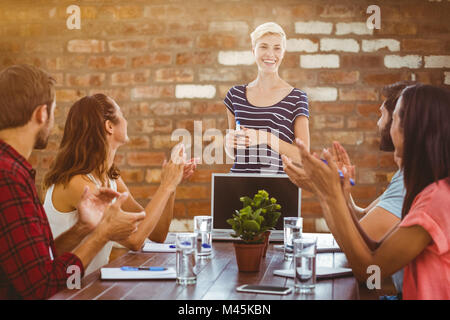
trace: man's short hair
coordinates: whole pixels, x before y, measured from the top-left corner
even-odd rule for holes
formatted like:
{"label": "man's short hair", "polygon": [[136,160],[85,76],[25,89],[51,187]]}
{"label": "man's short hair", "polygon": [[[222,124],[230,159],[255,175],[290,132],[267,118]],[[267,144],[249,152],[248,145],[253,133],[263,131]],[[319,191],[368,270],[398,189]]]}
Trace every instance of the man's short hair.
{"label": "man's short hair", "polygon": [[385,103],[384,105],[388,112],[391,117],[395,108],[396,103],[402,92],[404,88],[408,87],[408,86],[416,84],[416,82],[412,81],[400,81],[393,84],[388,85],[384,87],[383,88],[381,92],[384,97],[386,98]]}
{"label": "man's short hair", "polygon": [[55,91],[54,87],[55,81],[46,71],[31,65],[13,65],[0,72],[0,130],[11,128],[21,127],[29,122],[34,111],[39,105],[47,105],[47,111],[50,116],[51,110],[55,96]]}

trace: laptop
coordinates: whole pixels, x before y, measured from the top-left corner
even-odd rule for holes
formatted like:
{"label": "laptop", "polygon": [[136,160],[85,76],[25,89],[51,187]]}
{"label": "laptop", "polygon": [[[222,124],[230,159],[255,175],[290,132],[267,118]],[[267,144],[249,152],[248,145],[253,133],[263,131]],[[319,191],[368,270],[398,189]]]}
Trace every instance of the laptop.
{"label": "laptop", "polygon": [[252,198],[259,190],[264,189],[269,193],[269,197],[273,197],[277,199],[277,203],[281,205],[281,215],[275,228],[271,233],[269,241],[276,242],[284,242],[283,223],[283,217],[293,216],[297,217],[301,217],[301,190],[290,181],[287,175],[283,174],[264,175],[252,174],[241,174],[231,173],[225,174],[213,173],[211,184],[211,215],[213,218],[213,230],[212,234],[213,240],[235,240],[230,234],[234,232],[226,221],[227,219],[231,218],[235,210],[241,210],[243,205],[239,197],[246,196]]}

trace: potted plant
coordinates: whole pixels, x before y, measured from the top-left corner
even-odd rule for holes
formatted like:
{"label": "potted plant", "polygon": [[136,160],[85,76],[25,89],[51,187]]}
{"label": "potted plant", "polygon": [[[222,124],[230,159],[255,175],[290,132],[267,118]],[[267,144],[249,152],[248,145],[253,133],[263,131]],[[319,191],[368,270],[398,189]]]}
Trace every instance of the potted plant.
{"label": "potted plant", "polygon": [[234,232],[230,235],[241,240],[234,243],[239,271],[259,271],[259,267],[261,259],[266,253],[270,232],[276,224],[281,214],[278,210],[282,207],[277,203],[275,198],[269,198],[268,193],[264,190],[259,190],[257,194],[252,199],[246,196],[239,199],[243,204],[243,208],[235,211],[232,218],[228,219],[226,223],[230,224]]}

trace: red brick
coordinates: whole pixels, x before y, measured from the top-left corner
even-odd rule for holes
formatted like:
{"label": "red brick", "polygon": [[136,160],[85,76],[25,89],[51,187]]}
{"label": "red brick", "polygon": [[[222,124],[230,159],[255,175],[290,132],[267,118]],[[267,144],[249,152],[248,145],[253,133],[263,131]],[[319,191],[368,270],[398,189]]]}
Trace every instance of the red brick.
{"label": "red brick", "polygon": [[177,121],[176,126],[177,130],[179,128],[186,129],[191,132],[194,132],[194,121],[201,121],[202,131],[203,132],[207,130],[208,129],[212,129],[216,128],[216,119],[183,119],[185,120],[181,120]]}
{"label": "red brick", "polygon": [[[158,35],[165,31],[165,25],[160,22],[144,22],[141,20],[138,22],[132,22],[122,21],[119,23],[115,23],[110,26],[106,25],[105,33],[110,34],[114,34],[120,36],[139,36]],[[102,26],[104,29],[105,27],[103,24]]]}
{"label": "red brick", "polygon": [[161,21],[168,20],[177,19],[181,19],[186,16],[186,11],[184,6],[174,5],[152,5],[146,7],[144,13],[144,17],[152,19],[161,19]]}
{"label": "red brick", "polygon": [[56,98],[58,102],[74,102],[85,95],[85,91],[81,90],[65,89],[57,89],[56,92]]}
{"label": "red brick", "polygon": [[344,117],[340,115],[330,115],[324,114],[326,115],[317,115],[313,117],[312,116],[311,128],[316,130],[323,129],[329,129],[331,128],[336,129],[340,129],[344,128]]}
{"label": "red brick", "polygon": [[115,41],[109,41],[109,50],[113,52],[134,52],[140,50],[147,50],[148,48],[148,43],[147,41],[139,40],[117,40]]}
{"label": "red brick", "polygon": [[89,91],[89,95],[92,95],[100,92],[112,98],[117,102],[126,101],[130,99],[130,92],[129,88],[114,88],[110,89],[104,88],[100,89],[96,88],[97,89],[92,89]]}
{"label": "red brick", "polygon": [[126,59],[125,57],[115,56],[103,56],[99,57],[93,56],[89,58],[88,62],[88,66],[93,69],[107,69],[120,68],[124,68],[126,64]]}
{"label": "red brick", "polygon": [[344,88],[340,88],[339,91],[339,95],[340,99],[346,101],[353,100],[370,101],[374,101],[378,100],[378,92],[374,89],[363,87],[361,88],[349,88],[351,89]]}
{"label": "red brick", "polygon": [[196,201],[194,202],[187,202],[186,205],[187,211],[187,215],[189,218],[193,218],[194,216],[201,215],[210,215],[211,213],[211,205],[210,201]]}
{"label": "red brick", "polygon": [[370,117],[375,116],[379,117],[380,115],[380,111],[379,109],[381,105],[381,103],[366,103],[362,104],[358,104],[356,108],[358,113],[361,115],[365,117]]}
{"label": "red brick", "polygon": [[74,87],[79,87],[101,86],[104,84],[105,80],[106,77],[104,73],[100,73],[98,74],[84,74],[80,75],[74,74],[67,74],[66,77],[66,82],[69,86]]}
{"label": "red brick", "polygon": [[311,144],[320,148],[327,146],[328,147],[334,141],[338,141],[345,147],[348,145],[352,146],[356,145],[360,145],[364,140],[364,133],[355,131],[323,131],[319,131],[311,132]]}
{"label": "red brick", "polygon": [[184,32],[185,30],[189,30],[193,32],[207,32],[208,30],[208,25],[207,21],[174,21],[176,22],[171,22],[167,24],[167,28],[168,32],[175,33]]}
{"label": "red brick", "polygon": [[143,87],[137,87],[132,89],[132,95],[133,99],[140,99],[159,98],[163,98],[174,97],[175,93],[175,89],[174,86],[147,86]]}
{"label": "red brick", "polygon": [[364,129],[368,131],[375,131],[377,128],[377,123],[378,119],[374,118],[373,118],[352,117],[347,119],[347,128],[352,129]]}
{"label": "red brick", "polygon": [[216,170],[212,169],[196,169],[194,173],[189,180],[190,182],[203,183],[210,183],[211,181],[212,174],[217,172]]}
{"label": "red brick", "polygon": [[354,112],[355,106],[353,103],[349,103],[335,102],[331,103],[325,102],[321,102],[313,101],[315,102],[310,102],[310,106],[311,112],[316,113],[324,113],[329,114],[327,113],[338,114],[350,114]]}
{"label": "red brick", "polygon": [[352,84],[356,83],[359,79],[359,72],[357,71],[323,71],[319,73],[319,84]]}
{"label": "red brick", "polygon": [[342,55],[341,58],[341,68],[358,69],[363,69],[378,68],[380,69],[384,67],[384,63],[383,56],[373,55]]}
{"label": "red brick", "polygon": [[86,57],[81,55],[78,55],[74,56],[67,56],[51,58],[47,58],[46,61],[47,69],[50,70],[62,70],[66,71],[72,69],[78,70],[86,66]]}
{"label": "red brick", "polygon": [[284,58],[282,62],[282,68],[298,68],[299,64],[299,53],[286,53]]}
{"label": "red brick", "polygon": [[317,71],[311,71],[303,69],[293,68],[287,68],[289,69],[285,69],[281,70],[281,76],[285,81],[290,82],[301,83],[306,86],[307,85],[308,86],[315,85],[317,82]]}
{"label": "red brick", "polygon": [[231,49],[236,47],[238,43],[237,37],[232,35],[210,34],[209,33],[198,36],[196,43],[196,46],[199,48],[216,49],[221,50]]}
{"label": "red brick", "polygon": [[442,85],[443,82],[442,73],[433,71],[420,71],[414,73],[416,76],[416,81],[427,84],[438,85]]}
{"label": "red brick", "polygon": [[153,46],[156,48],[181,48],[192,47],[193,41],[192,37],[182,36],[158,36],[160,37],[155,37],[152,42]]}
{"label": "red brick", "polygon": [[174,218],[182,218],[180,219],[186,218],[186,207],[184,202],[176,201],[175,200],[173,214],[174,214]]}
{"label": "red brick", "polygon": [[113,73],[111,76],[111,84],[114,85],[118,85],[127,86],[131,85],[144,84],[149,82],[150,76],[150,71],[148,70],[142,70],[144,71],[128,72],[121,72]]}
{"label": "red brick", "polygon": [[176,64],[179,65],[207,65],[212,64],[216,61],[217,57],[210,52],[206,51],[199,51],[195,52],[185,52],[177,53],[176,58]]}
{"label": "red brick", "polygon": [[352,162],[358,169],[359,167],[364,168],[376,168],[378,165],[378,155],[377,153],[373,154],[369,153],[359,153],[359,154],[352,156],[351,159]]}
{"label": "red brick", "polygon": [[394,158],[393,153],[389,152],[391,153],[385,153],[380,155],[380,167],[383,168],[394,168],[397,166],[394,160]]}
{"label": "red brick", "polygon": [[143,17],[143,8],[140,6],[135,6],[129,5],[131,6],[113,6],[103,7],[101,13],[110,15],[112,18],[120,20],[125,19],[135,19]]}
{"label": "red brick", "polygon": [[150,54],[142,56],[139,56],[132,58],[131,63],[133,68],[147,67],[150,66],[157,65],[170,64],[171,62],[171,54],[169,53],[159,52],[155,52]]}
{"label": "red brick", "polygon": [[369,85],[374,86],[383,86],[397,82],[402,80],[406,80],[406,75],[401,73],[391,73],[384,72],[380,73],[376,73],[366,74],[363,77],[363,81]]}
{"label": "red brick", "polygon": [[179,199],[209,199],[210,197],[210,188],[206,187],[207,186],[184,185],[180,185],[177,189],[176,193],[176,197]]}
{"label": "red brick", "polygon": [[194,73],[192,69],[183,68],[183,69],[170,68],[166,68],[164,69],[160,69],[156,70],[155,76],[155,80],[158,82],[192,82],[194,79]]}
{"label": "red brick", "polygon": [[129,139],[130,139],[128,143],[121,148],[132,149],[144,149],[148,148],[150,144],[150,140],[148,136],[144,136],[140,135],[141,136],[130,136]]}
{"label": "red brick", "polygon": [[166,156],[164,152],[129,152],[127,156],[127,163],[132,166],[161,166]]}
{"label": "red brick", "polygon": [[171,140],[171,135],[153,135],[152,138],[152,147],[155,149],[171,149],[179,142]]}
{"label": "red brick", "polygon": [[405,22],[397,22],[391,21],[388,23],[382,23],[382,27],[379,29],[374,29],[374,35],[391,35],[396,37],[406,35],[415,35],[417,32],[417,26],[415,23]]}
{"label": "red brick", "polygon": [[193,103],[192,109],[192,113],[194,114],[205,115],[210,114],[223,115],[226,107],[222,101],[213,102],[199,101],[198,101]]}
{"label": "red brick", "polygon": [[99,40],[70,40],[67,45],[67,49],[69,52],[80,53],[100,53],[105,52],[105,41]]}
{"label": "red brick", "polygon": [[322,18],[350,18],[355,17],[358,11],[358,7],[352,4],[343,5],[327,4],[328,5],[318,7],[318,15]]}
{"label": "red brick", "polygon": [[322,212],[322,207],[321,207],[319,202],[315,201],[302,201],[301,208],[302,217],[320,217],[323,215]]}
{"label": "red brick", "polygon": [[121,169],[120,172],[120,174],[125,183],[129,184],[130,183],[138,183],[142,182],[144,178],[144,174],[142,170],[138,169]]}

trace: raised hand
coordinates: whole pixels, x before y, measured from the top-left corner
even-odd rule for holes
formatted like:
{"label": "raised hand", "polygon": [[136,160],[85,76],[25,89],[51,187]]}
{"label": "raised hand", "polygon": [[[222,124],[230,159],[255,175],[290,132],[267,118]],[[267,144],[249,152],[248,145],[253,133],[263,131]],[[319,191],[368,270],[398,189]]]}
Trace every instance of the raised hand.
{"label": "raised hand", "polygon": [[109,206],[104,215],[98,227],[103,236],[112,241],[119,241],[127,239],[131,234],[137,231],[137,226],[139,222],[145,218],[145,212],[140,212],[136,213],[130,212],[126,212],[121,209],[121,206],[128,197],[128,193],[120,194],[115,203]]}
{"label": "raised hand", "polygon": [[112,190],[108,188],[100,188],[93,192],[89,191],[89,187],[86,186],[82,195],[79,203],[77,207],[79,216],[78,217],[78,223],[85,228],[90,231],[96,228],[102,219],[105,211],[111,203],[112,200],[120,195],[119,193]]}
{"label": "raised hand", "polygon": [[296,164],[289,158],[284,155],[281,156],[283,163],[283,167],[285,172],[288,176],[291,181],[298,187],[312,192],[314,191],[314,187],[313,187],[311,182],[302,165]]}
{"label": "raised hand", "polygon": [[173,192],[182,180],[184,175],[184,170],[186,162],[185,158],[186,156],[184,150],[184,145],[181,144],[174,147],[170,161],[164,161],[163,166],[161,177],[161,187],[167,188]]}
{"label": "raised hand", "polygon": [[197,166],[197,164],[199,161],[199,159],[197,158],[192,158],[184,164],[182,181],[188,180],[193,174]]}
{"label": "raised hand", "polygon": [[342,192],[341,183],[337,165],[333,159],[331,153],[327,150],[323,150],[323,156],[327,163],[327,165],[317,157],[309,152],[304,144],[300,139],[296,139],[296,143],[301,153],[304,170],[311,181],[315,193],[323,200],[332,199],[337,192]]}

